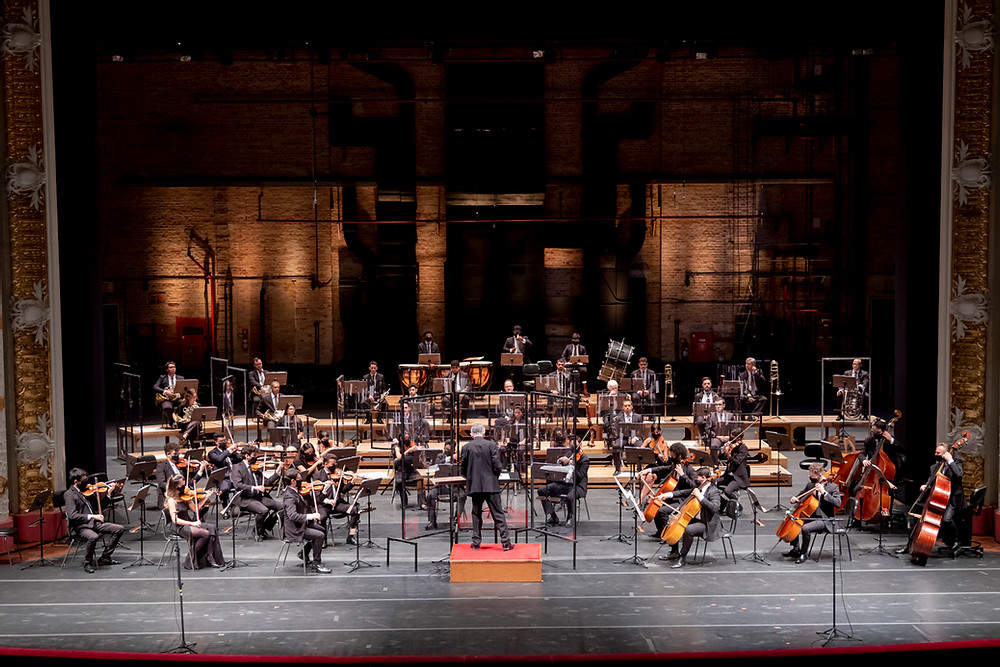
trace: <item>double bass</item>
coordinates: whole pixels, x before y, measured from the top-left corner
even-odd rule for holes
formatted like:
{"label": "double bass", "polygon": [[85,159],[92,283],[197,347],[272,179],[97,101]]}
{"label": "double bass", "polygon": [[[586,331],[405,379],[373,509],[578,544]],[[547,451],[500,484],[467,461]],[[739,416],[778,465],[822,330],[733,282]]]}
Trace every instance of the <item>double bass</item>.
{"label": "double bass", "polygon": [[[947,462],[943,461],[934,474],[935,480],[933,486],[928,486],[914,504],[914,508],[927,493],[928,495],[922,514],[911,532],[910,545],[911,562],[916,565],[924,566],[936,542],[943,520],[943,516],[949,504],[951,495],[951,481],[943,472]],[[968,443],[970,436],[969,431],[962,431],[961,438],[950,447],[950,451],[954,453],[963,445]]]}
{"label": "double bass", "polygon": [[900,411],[896,410],[893,417],[888,423],[879,439],[874,455],[869,461],[870,465],[863,471],[855,497],[857,502],[855,514],[855,518],[864,521],[870,521],[877,515],[887,516],[891,507],[890,483],[894,480],[896,469],[890,458],[884,451],[884,444],[886,440],[886,433],[902,416]]}

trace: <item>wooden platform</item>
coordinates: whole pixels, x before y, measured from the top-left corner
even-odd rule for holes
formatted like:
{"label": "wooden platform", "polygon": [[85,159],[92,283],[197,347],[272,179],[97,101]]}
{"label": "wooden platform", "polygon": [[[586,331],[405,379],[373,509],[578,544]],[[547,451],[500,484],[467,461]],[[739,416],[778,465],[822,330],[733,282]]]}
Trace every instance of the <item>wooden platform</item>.
{"label": "wooden platform", "polygon": [[542,549],[540,543],[515,544],[513,550],[505,552],[500,544],[491,544],[483,543],[480,549],[474,549],[469,545],[461,544],[453,546],[450,559],[451,582],[541,582]]}

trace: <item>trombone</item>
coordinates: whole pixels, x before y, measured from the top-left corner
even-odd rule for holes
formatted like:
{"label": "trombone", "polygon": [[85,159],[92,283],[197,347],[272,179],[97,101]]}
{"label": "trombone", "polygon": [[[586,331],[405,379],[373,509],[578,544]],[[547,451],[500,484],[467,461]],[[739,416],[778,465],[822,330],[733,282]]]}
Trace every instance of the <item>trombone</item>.
{"label": "trombone", "polygon": [[779,410],[775,399],[779,399],[783,394],[780,388],[779,377],[779,366],[777,360],[772,360],[770,366],[770,390],[771,398],[770,402],[771,406],[769,412],[769,416],[779,416]]}

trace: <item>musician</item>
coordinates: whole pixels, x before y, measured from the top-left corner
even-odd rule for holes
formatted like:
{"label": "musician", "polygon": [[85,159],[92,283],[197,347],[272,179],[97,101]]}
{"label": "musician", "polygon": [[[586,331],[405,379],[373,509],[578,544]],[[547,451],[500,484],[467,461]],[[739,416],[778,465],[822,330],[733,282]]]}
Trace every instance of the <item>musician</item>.
{"label": "musician", "polygon": [[[435,486],[426,492],[426,499],[428,515],[428,523],[425,527],[426,530],[434,530],[438,528],[436,511],[438,498],[442,496],[450,498],[453,491],[458,502],[458,515],[464,516],[467,496],[463,485],[448,484],[450,485]],[[435,457],[434,466],[448,466],[455,465],[456,461],[453,451],[453,443],[449,440],[444,443],[443,450]]]}
{"label": "musician", "polygon": [[717,467],[721,464],[719,454],[723,445],[729,441],[731,436],[731,426],[735,421],[733,415],[725,410],[725,401],[720,395],[715,402],[715,411],[708,415],[705,422],[705,430],[713,466]]}
{"label": "musician", "polygon": [[[642,447],[651,449],[654,453],[654,462],[648,465],[638,476],[640,481],[644,483],[640,497],[641,501],[647,493],[646,486],[652,486],[661,481],[659,475],[666,476],[672,468],[669,448],[665,440],[662,436],[662,428],[658,425],[654,425],[651,430],[651,435],[642,442]],[[652,473],[652,469],[658,469],[657,473]]]}
{"label": "musician", "polygon": [[333,446],[331,441],[329,432],[320,429],[317,433],[317,444],[321,452],[329,448]]}
{"label": "musician", "polygon": [[287,447],[298,448],[304,435],[304,428],[303,421],[300,417],[296,416],[296,409],[293,403],[289,402],[284,405],[284,411],[283,415],[276,425],[277,427],[289,429],[287,436],[283,436],[283,444]]}
{"label": "musician", "polygon": [[[862,362],[860,358],[855,358],[852,362],[852,368],[844,373],[845,377],[856,377],[856,389],[861,400],[861,409],[864,414],[868,414],[870,393],[870,376],[869,372],[862,369]],[[844,400],[846,392],[843,388],[838,388],[837,393],[838,399]]]}
{"label": "musician", "polygon": [[[926,482],[920,486],[920,494],[929,493],[934,489],[938,473],[947,477],[950,483],[950,494],[947,506],[942,515],[939,531],[937,537],[944,542],[949,549],[953,549],[959,537],[959,529],[956,520],[956,512],[965,508],[966,504],[963,486],[963,465],[951,454],[951,447],[945,443],[938,443],[935,449],[934,461],[930,468],[930,473]],[[897,554],[909,553],[920,523],[918,521],[911,532],[906,546],[896,551]],[[922,495],[925,504],[928,499]]]}
{"label": "musician", "polygon": [[563,466],[572,466],[573,470],[566,474],[563,480],[549,482],[540,488],[537,493],[543,509],[543,513],[549,516],[545,524],[552,525],[559,525],[559,519],[555,509],[554,501],[558,501],[564,496],[567,509],[567,515],[566,526],[571,526],[574,519],[576,506],[576,499],[586,497],[590,463],[588,457],[581,449],[575,438],[568,438],[570,450],[568,454],[557,459],[556,464]]}
{"label": "musician", "polygon": [[630,374],[635,388],[637,380],[641,388],[635,390],[632,395],[633,402],[637,407],[639,412],[643,414],[648,414],[653,412],[653,407],[658,401],[655,372],[648,369],[648,361],[646,357],[641,357],[638,362],[638,369]]}
{"label": "musician", "polygon": [[[215,440],[215,447],[208,451],[207,455],[209,461],[214,468],[230,470],[234,464],[238,464],[241,460],[236,443],[228,441],[225,435],[219,433]],[[233,486],[228,474],[219,484],[218,490],[223,506],[228,506],[229,497],[233,490]]]}
{"label": "musician", "polygon": [[[230,479],[238,496],[233,502],[243,510],[256,515],[254,535],[257,542],[268,538],[268,533],[277,522],[282,505],[267,494],[267,487],[277,482],[288,465],[287,461],[283,461],[275,473],[261,483],[251,466],[258,463],[259,450],[254,444],[246,444],[241,452],[242,460],[239,464],[233,465],[230,471]],[[263,468],[260,476],[263,478]]]}
{"label": "musician", "polygon": [[202,569],[207,566],[220,569],[225,563],[217,528],[214,524],[201,521],[201,514],[203,509],[196,496],[192,499],[186,500],[182,497],[187,488],[184,478],[180,475],[174,475],[168,480],[166,490],[166,507],[177,534],[193,543],[184,564],[185,569]]}
{"label": "musician", "polygon": [[556,369],[547,376],[555,380],[555,388],[551,389],[551,393],[562,396],[568,396],[572,391],[571,377],[569,371],[566,370],[566,361],[560,358],[556,360]]}
{"label": "musician", "polygon": [[87,471],[80,468],[75,468],[69,471],[69,486],[64,493],[65,511],[70,529],[87,542],[84,563],[84,568],[87,573],[95,573],[95,563],[94,558],[97,541],[102,534],[110,537],[100,557],[96,562],[97,566],[121,564],[113,558],[113,554],[125,530],[124,526],[104,521],[104,515],[96,512],[88,497],[84,495],[89,479]]}
{"label": "musician", "polygon": [[[692,495],[700,500],[701,509],[691,520],[685,528],[679,551],[679,560],[673,565],[672,570],[686,566],[686,557],[693,543],[695,536],[699,536],[709,542],[716,541],[722,537],[724,532],[719,512],[721,505],[721,492],[714,484],[706,484],[711,476],[711,470],[706,467],[701,467],[695,473],[695,487],[690,489],[675,490],[661,495],[664,500],[675,498],[686,499]],[[670,555],[660,557],[661,561],[671,559]]]}
{"label": "musician", "polygon": [[282,402],[280,390],[280,384],[276,379],[271,383],[269,391],[261,395],[256,407],[258,420],[260,420],[266,429],[274,428],[283,411],[281,404]]}
{"label": "musician", "polygon": [[[678,479],[674,491],[697,488],[698,484],[695,480],[695,469],[688,461],[689,454],[687,449],[680,441],[670,444],[669,451],[669,462],[665,465],[648,469],[645,473],[659,480],[661,487],[667,475],[672,475]],[[668,497],[665,492],[657,496],[665,503],[656,514],[653,520],[656,529],[653,537],[658,538],[669,523],[678,505],[682,502],[680,498]],[[680,557],[679,543],[674,543],[667,559],[674,560]],[[644,485],[644,492],[649,492]]]}
{"label": "musician", "polygon": [[409,401],[404,401],[401,405],[401,413],[397,414],[394,423],[395,433],[406,433],[410,435],[412,441],[421,446],[426,446],[430,438],[430,428],[428,422],[418,414],[415,414]]}
{"label": "musician", "polygon": [[[513,414],[513,409],[514,403],[507,399],[502,400],[498,399],[497,404],[497,416],[495,425],[498,430],[508,425]],[[502,394],[514,394],[514,381],[508,377],[504,382]],[[522,401],[523,397],[519,396],[517,400]]]}
{"label": "musician", "polygon": [[[393,465],[395,470],[394,479],[395,485],[403,507],[408,506],[408,496],[407,483],[412,482],[419,479],[418,469],[426,468],[426,463],[422,453],[423,447],[418,443],[411,440],[410,434],[404,431],[399,437],[392,440]],[[418,494],[418,504],[423,502],[422,494]]]}
{"label": "musician", "polygon": [[632,400],[626,396],[622,405],[622,411],[615,419],[615,430],[617,437],[612,447],[612,458],[616,473],[621,472],[622,454],[624,447],[632,447],[640,445],[642,441],[639,431],[629,425],[643,423],[642,415],[634,413]]}
{"label": "musician", "polygon": [[249,373],[248,377],[250,384],[250,395],[253,411],[258,413],[258,405],[264,393],[266,393],[265,386],[265,376],[266,372],[263,368],[262,360],[258,357],[253,357],[253,369]]}
{"label": "musician", "polygon": [[292,469],[285,474],[285,485],[281,505],[284,513],[283,534],[284,539],[292,543],[303,542],[302,558],[308,562],[311,571],[318,573],[329,573],[332,571],[322,564],[321,555],[327,538],[321,527],[321,514],[317,511],[310,512],[306,500],[300,491],[302,476],[298,470]]}
{"label": "musician", "polygon": [[498,438],[501,442],[498,446],[504,469],[513,469],[515,460],[523,461],[527,443],[527,427],[523,407],[515,404],[510,421],[502,429],[502,437]]}
{"label": "musician", "polygon": [[716,398],[720,395],[713,389],[711,377],[703,377],[701,383],[701,387],[694,392],[694,403],[702,403],[710,405],[714,405]]}
{"label": "musician", "polygon": [[[860,454],[861,464],[864,470],[871,466],[876,456],[879,444],[882,443],[882,450],[892,462],[894,466],[898,467],[897,458],[898,453],[894,436],[889,432],[887,423],[880,419],[874,419],[871,423],[869,435],[865,440]],[[859,485],[863,474],[855,480],[849,480],[852,482],[849,491],[852,496],[856,494]]]}
{"label": "musician", "polygon": [[806,560],[809,549],[809,544],[813,533],[823,532],[827,533],[831,532],[830,522],[825,520],[833,517],[841,502],[841,495],[838,484],[831,479],[827,481],[823,480],[823,464],[818,462],[810,465],[808,470],[809,481],[798,495],[791,497],[790,501],[794,506],[804,501],[809,494],[816,494],[819,498],[819,505],[817,509],[811,516],[816,520],[804,522],[799,534],[791,550],[783,554],[784,557],[795,558],[796,564],[801,564]]}
{"label": "musician", "polygon": [[[369,372],[361,379],[367,383],[367,392],[365,397],[362,402],[362,408],[367,410],[376,412],[376,418],[378,422],[382,422],[381,413],[386,409],[387,403],[384,397],[388,391],[387,385],[383,374],[378,373],[378,364],[374,360],[369,362]],[[367,421],[371,421],[370,414]]]}
{"label": "musician", "polygon": [[522,363],[526,364],[530,363],[528,353],[532,345],[531,341],[527,337],[522,335],[522,329],[520,325],[514,325],[512,332],[512,336],[506,339],[502,349],[503,353],[512,354],[522,354]]}
{"label": "musician", "polygon": [[298,455],[292,462],[292,468],[298,470],[302,476],[303,481],[309,482],[313,480],[314,473],[318,471],[322,466],[323,460],[317,456],[315,448],[311,443],[306,442],[299,448]]}
{"label": "musician", "polygon": [[317,509],[323,518],[321,523],[325,523],[326,517],[331,513],[341,516],[346,516],[347,520],[349,533],[345,545],[357,545],[357,537],[360,515],[360,511],[357,505],[352,506],[350,501],[349,494],[353,486],[345,475],[349,476],[348,471],[338,472],[338,458],[331,450],[323,454],[323,467],[313,475],[314,481],[324,482],[324,488],[320,505]]}
{"label": "musician", "polygon": [[578,356],[587,356],[587,351],[585,346],[580,343],[581,338],[579,333],[573,332],[571,339],[571,343],[565,346],[560,358],[564,361],[568,362],[571,357]]}
{"label": "musician", "polygon": [[433,337],[433,331],[429,329],[424,332],[423,341],[418,344],[418,355],[423,354],[440,354],[440,349],[438,343],[434,342]]}
{"label": "musician", "polygon": [[[450,410],[452,405],[452,396],[456,394],[460,394],[460,406],[462,410],[468,409],[470,402],[470,396],[464,392],[470,391],[470,382],[468,374],[461,370],[459,360],[452,360],[450,363],[450,370],[444,373],[442,377],[445,379],[446,395],[442,397],[442,407],[446,410]],[[463,414],[463,422],[465,418]]]}
{"label": "musician", "polygon": [[463,475],[467,480],[467,491],[472,500],[472,526],[473,532],[471,543],[472,549],[479,549],[482,541],[482,507],[485,502],[488,506],[501,539],[504,551],[512,550],[514,546],[510,540],[505,513],[502,507],[500,495],[499,476],[503,470],[497,445],[494,441],[485,439],[485,427],[481,424],[473,424],[470,430],[473,438],[462,450],[462,463]]}
{"label": "musician", "polygon": [[170,478],[176,475],[182,476],[187,482],[195,484],[207,474],[208,461],[197,461],[190,459],[182,459],[180,455],[180,444],[169,441],[165,443],[163,451],[165,459],[157,464],[156,477],[159,493],[158,509],[163,509],[165,503],[167,484]]}
{"label": "musician", "polygon": [[727,468],[717,483],[722,491],[723,507],[723,512],[732,518],[736,516],[739,506],[737,491],[750,487],[749,451],[740,434],[742,429],[737,425],[730,429],[728,442],[721,449],[721,454],[727,461]]}
{"label": "musician", "polygon": [[165,374],[160,376],[153,387],[157,403],[161,409],[162,423],[166,428],[173,428],[173,411],[180,402],[181,397],[179,393],[175,391],[176,381],[184,378],[176,373],[176,364],[172,361],[168,361],[165,366]]}
{"label": "musician", "polygon": [[200,439],[202,429],[202,422],[193,418],[193,412],[195,408],[200,407],[197,401],[197,393],[193,388],[189,388],[184,391],[182,402],[175,408],[173,417],[176,427],[180,429],[179,439],[183,443]]}
{"label": "musician", "polygon": [[748,357],[745,361],[745,370],[741,372],[739,378],[741,390],[741,401],[752,409],[752,414],[757,415],[762,414],[767,398],[766,392],[769,385],[762,372],[756,366],[754,357]]}
{"label": "musician", "polygon": [[617,381],[612,379],[607,382],[607,390],[598,398],[598,408],[600,409],[604,430],[604,439],[605,443],[614,442],[617,438],[615,427],[615,421],[621,410],[623,401],[625,397],[619,393],[619,386]]}
{"label": "musician", "polygon": [[231,422],[235,414],[235,406],[234,383],[230,378],[223,381],[222,398],[222,415],[224,420]]}

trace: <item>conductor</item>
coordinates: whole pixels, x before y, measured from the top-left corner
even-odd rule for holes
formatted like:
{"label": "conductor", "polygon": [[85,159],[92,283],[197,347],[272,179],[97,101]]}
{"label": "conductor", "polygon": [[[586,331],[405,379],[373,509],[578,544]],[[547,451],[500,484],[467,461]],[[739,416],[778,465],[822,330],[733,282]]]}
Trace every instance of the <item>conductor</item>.
{"label": "conductor", "polygon": [[484,501],[488,506],[498,530],[504,551],[511,551],[514,547],[510,540],[505,514],[502,508],[500,496],[499,476],[502,470],[498,446],[494,441],[485,439],[485,427],[481,424],[474,424],[470,430],[473,440],[461,449],[463,475],[467,478],[467,492],[472,501],[472,525],[473,533],[471,545],[472,549],[479,549],[482,541],[482,511]]}

